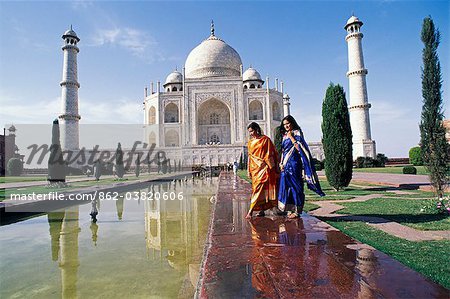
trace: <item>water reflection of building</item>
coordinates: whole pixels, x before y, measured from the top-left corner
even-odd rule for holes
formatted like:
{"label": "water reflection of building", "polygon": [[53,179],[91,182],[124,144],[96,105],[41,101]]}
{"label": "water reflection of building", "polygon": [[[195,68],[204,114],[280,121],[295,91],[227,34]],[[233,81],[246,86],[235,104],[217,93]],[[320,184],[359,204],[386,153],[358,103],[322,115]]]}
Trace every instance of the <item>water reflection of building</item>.
{"label": "water reflection of building", "polygon": [[46,216],[48,217],[49,229],[51,241],[51,245],[52,261],[59,261],[59,265],[61,273],[61,298],[77,298],[77,291],[78,269],[80,265],[78,254],[78,236],[80,231],[79,222],[79,206],[74,206],[62,211],[51,212]]}
{"label": "water reflection of building", "polygon": [[[167,200],[147,200],[144,202],[145,210],[145,227],[146,243],[149,259],[155,259],[166,260],[171,267],[181,272],[187,272],[193,288],[195,287],[198,277],[204,242],[208,226],[208,221],[205,216],[209,211],[210,204],[209,199],[210,195],[213,194],[210,190],[215,190],[216,186],[212,181],[187,180],[181,186],[179,182],[172,182],[155,185],[151,185],[148,189],[141,191],[152,192],[154,197],[163,196],[164,192],[173,193],[177,195],[183,191],[183,199]],[[203,190],[203,195],[197,194],[193,195],[188,191],[193,189],[196,190]]]}
{"label": "water reflection of building", "polygon": [[78,236],[80,231],[79,222],[79,206],[74,206],[66,209],[64,218],[61,229],[60,246],[60,259],[59,266],[61,270],[62,294],[62,298],[77,298],[77,286],[79,262],[78,251]]}
{"label": "water reflection of building", "polygon": [[368,286],[372,284],[373,280],[372,276],[376,271],[378,267],[378,263],[377,258],[375,255],[375,250],[372,248],[360,248],[357,252],[357,258],[356,256],[357,262],[356,267],[361,275],[359,279],[361,287],[358,293],[358,298],[362,299],[365,298],[370,298],[375,297],[374,291]]}

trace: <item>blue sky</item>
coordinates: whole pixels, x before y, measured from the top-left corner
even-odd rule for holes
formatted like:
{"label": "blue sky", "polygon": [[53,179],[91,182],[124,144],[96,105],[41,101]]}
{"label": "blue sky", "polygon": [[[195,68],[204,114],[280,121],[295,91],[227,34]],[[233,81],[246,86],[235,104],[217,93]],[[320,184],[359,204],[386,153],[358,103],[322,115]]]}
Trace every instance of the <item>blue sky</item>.
{"label": "blue sky", "polygon": [[0,124],[49,123],[59,114],[60,106],[62,67],[61,35],[72,24],[80,39],[78,60],[80,88],[79,92],[81,123],[143,123],[142,104],[144,89],[152,81],[162,81],[175,67],[182,68],[189,52],[209,35],[211,18],[215,23],[216,34],[239,52],[246,69],[250,64],[264,77],[269,76],[271,88],[276,77],[285,82],[285,90],[291,97],[291,111],[302,127],[308,141],[319,141],[321,137],[321,106],[326,89],[330,82],[342,85],[348,91],[346,31],[342,28],[352,12],[364,22],[362,29],[365,64],[369,72],[367,78],[372,134],[377,143],[377,151],[392,157],[407,157],[409,148],[419,143],[419,125],[422,102],[420,73],[422,44],[420,40],[422,19],[430,14],[441,33],[439,52],[443,76],[444,109],[448,118],[450,10],[449,1],[339,1],[215,2],[103,1],[94,2],[84,1],[27,2],[0,2]]}

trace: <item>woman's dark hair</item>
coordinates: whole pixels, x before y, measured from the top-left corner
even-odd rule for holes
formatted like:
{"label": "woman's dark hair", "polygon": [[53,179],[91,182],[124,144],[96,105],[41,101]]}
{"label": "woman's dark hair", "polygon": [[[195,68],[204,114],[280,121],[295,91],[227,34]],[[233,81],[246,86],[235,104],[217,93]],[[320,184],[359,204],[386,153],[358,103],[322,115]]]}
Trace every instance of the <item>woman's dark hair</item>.
{"label": "woman's dark hair", "polygon": [[300,127],[296,121],[293,116],[289,115],[287,115],[287,116],[283,118],[280,125],[280,129],[281,135],[283,135],[287,132],[284,127],[283,123],[286,119],[292,126],[292,130],[299,130],[302,136],[302,131]]}
{"label": "woman's dark hair", "polygon": [[249,124],[247,128],[248,129],[250,128],[254,130],[252,131],[255,131],[258,135],[262,135],[261,127],[260,127],[258,123],[254,122],[253,122]]}

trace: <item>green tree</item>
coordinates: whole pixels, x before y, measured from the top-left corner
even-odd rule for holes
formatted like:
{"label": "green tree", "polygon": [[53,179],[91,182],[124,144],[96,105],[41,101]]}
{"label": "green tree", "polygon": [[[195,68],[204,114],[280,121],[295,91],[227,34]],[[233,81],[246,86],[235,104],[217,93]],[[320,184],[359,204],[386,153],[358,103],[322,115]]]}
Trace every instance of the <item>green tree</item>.
{"label": "green tree", "polygon": [[282,141],[283,137],[281,133],[281,125],[279,126],[277,126],[275,130],[274,143],[275,147],[280,158],[281,158],[282,152]]}
{"label": "green tree", "polygon": [[96,160],[93,167],[94,167],[94,176],[97,181],[98,181],[102,174],[102,169],[103,167],[100,160]]}
{"label": "green tree", "polygon": [[388,158],[382,153],[378,153],[375,160],[377,161],[375,161],[376,163],[376,167],[385,167],[385,165],[388,160]]}
{"label": "green tree", "polygon": [[137,177],[139,177],[140,173],[140,156],[139,154],[136,160],[135,171],[136,178]]}
{"label": "green tree", "polygon": [[443,123],[444,116],[442,107],[443,103],[441,90],[442,84],[442,78],[440,64],[437,51],[440,41],[440,33],[435,27],[434,23],[431,17],[426,17],[423,22],[421,36],[424,47],[422,54],[423,61],[422,74],[422,92],[423,102],[420,127],[422,156],[424,164],[430,173],[429,177],[435,192],[439,197],[443,196],[448,180],[447,166],[448,156],[447,145]]}
{"label": "green tree", "polygon": [[19,176],[22,174],[23,170],[23,162],[18,158],[12,158],[8,160],[7,167],[7,174],[11,176]]}
{"label": "green tree", "polygon": [[327,179],[330,184],[336,191],[348,186],[351,180],[353,163],[352,156],[352,135],[347,104],[344,91],[341,86],[330,83],[325,96],[322,107],[322,133],[323,135],[322,142],[326,159],[325,167],[325,171]]}
{"label": "green tree", "polygon": [[48,162],[48,177],[47,179],[50,183],[55,182],[65,182],[66,178],[66,163],[64,159],[60,143],[60,133],[59,122],[56,118],[53,122],[52,131],[52,143],[50,147],[50,154]]}
{"label": "green tree", "polygon": [[416,166],[421,166],[423,165],[422,152],[420,146],[418,146],[410,148],[409,153],[409,163],[410,163]]}
{"label": "green tree", "polygon": [[116,164],[116,174],[120,179],[123,178],[123,177],[125,173],[123,159],[123,150],[122,152],[120,141],[116,150],[115,160]]}
{"label": "green tree", "polygon": [[243,170],[244,168],[243,155],[241,152],[239,163],[239,169]]}

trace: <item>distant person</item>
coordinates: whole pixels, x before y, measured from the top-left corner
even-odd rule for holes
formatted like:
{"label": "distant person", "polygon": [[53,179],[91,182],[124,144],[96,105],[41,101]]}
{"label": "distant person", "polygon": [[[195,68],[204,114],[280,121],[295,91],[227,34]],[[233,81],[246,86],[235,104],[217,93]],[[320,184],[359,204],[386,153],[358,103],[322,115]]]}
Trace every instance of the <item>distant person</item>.
{"label": "distant person", "polygon": [[302,170],[304,173],[308,188],[321,196],[326,196],[321,189],[308,146],[303,137],[303,133],[294,118],[290,114],[281,121],[282,149],[282,153],[280,165],[281,172],[278,199],[278,208],[283,212],[288,212],[288,218],[296,218],[300,216],[303,210],[305,198],[303,183]]}
{"label": "distant person", "polygon": [[238,168],[238,163],[239,162],[235,161],[233,163],[233,172],[236,176]]}
{"label": "distant person", "polygon": [[279,174],[277,166],[278,158],[275,147],[270,138],[262,134],[260,126],[257,123],[253,122],[247,128],[250,135],[250,139],[248,142],[248,177],[252,179],[252,193],[250,207],[246,217],[249,220],[252,216],[253,211],[260,211],[258,216],[264,216],[264,210],[270,209],[277,206],[277,189]]}

